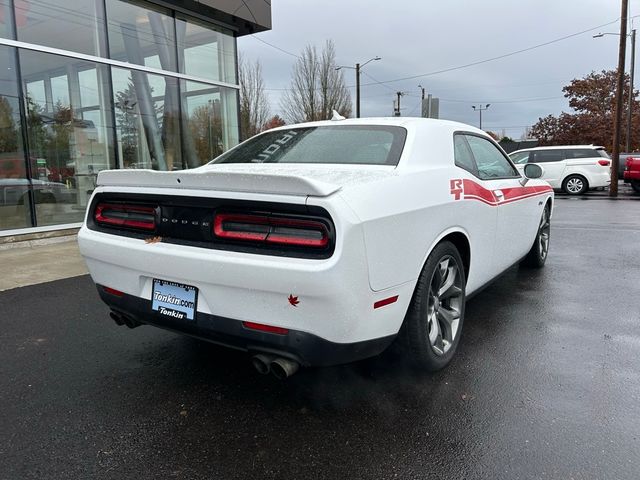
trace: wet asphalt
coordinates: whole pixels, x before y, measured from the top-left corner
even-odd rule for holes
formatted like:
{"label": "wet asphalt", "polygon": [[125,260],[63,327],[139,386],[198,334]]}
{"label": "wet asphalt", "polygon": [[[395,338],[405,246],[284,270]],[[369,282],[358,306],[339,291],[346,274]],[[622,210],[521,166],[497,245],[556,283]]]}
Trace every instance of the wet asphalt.
{"label": "wet asphalt", "polygon": [[406,478],[499,479],[637,479],[640,475],[640,201],[578,200],[559,198],[554,213],[550,255],[546,267],[538,272],[514,268],[468,303],[463,335],[457,356],[448,368],[434,375],[408,372],[387,356],[347,366],[304,370],[284,383],[255,373],[245,355],[149,327],[130,330],[112,323],[88,276],[84,276],[0,293],[0,479],[233,479],[237,478],[380,479]]}

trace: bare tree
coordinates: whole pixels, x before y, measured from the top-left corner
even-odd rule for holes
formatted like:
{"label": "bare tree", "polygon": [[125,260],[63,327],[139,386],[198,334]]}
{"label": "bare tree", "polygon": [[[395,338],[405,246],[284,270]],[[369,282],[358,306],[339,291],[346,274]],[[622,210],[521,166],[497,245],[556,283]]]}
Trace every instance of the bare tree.
{"label": "bare tree", "polygon": [[315,46],[307,45],[295,65],[294,64],[290,89],[286,91],[281,100],[282,109],[287,120],[293,123],[330,119],[334,109],[347,118],[351,113],[351,96],[346,86],[342,71],[336,71],[335,50],[334,43],[328,39],[322,52],[319,54]]}
{"label": "bare tree", "polygon": [[240,119],[241,141],[249,138],[264,130],[265,123],[269,120],[270,114],[269,101],[265,92],[262,74],[262,68],[258,59],[254,64],[249,62],[239,55],[240,109]]}

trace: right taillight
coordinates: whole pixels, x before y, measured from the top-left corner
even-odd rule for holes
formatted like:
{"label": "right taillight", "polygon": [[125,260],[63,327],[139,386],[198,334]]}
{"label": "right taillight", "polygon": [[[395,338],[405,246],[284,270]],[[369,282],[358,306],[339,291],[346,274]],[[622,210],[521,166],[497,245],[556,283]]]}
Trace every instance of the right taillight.
{"label": "right taillight", "polygon": [[608,160],[600,159],[602,160],[598,160],[598,164],[602,166],[606,167],[610,165],[610,161]]}
{"label": "right taillight", "polygon": [[128,228],[149,231],[154,231],[156,227],[156,209],[152,207],[122,204],[99,203],[96,207],[94,213],[94,219],[97,224],[107,226]]}
{"label": "right taillight", "polygon": [[291,218],[262,214],[226,213],[217,213],[214,219],[213,231],[216,237],[222,239],[240,241],[251,241],[277,245],[315,248],[322,249],[328,246],[330,237],[328,228],[322,221],[311,219]]}
{"label": "right taillight", "polygon": [[631,169],[631,165],[634,159],[633,157],[627,157],[626,162],[626,169]]}

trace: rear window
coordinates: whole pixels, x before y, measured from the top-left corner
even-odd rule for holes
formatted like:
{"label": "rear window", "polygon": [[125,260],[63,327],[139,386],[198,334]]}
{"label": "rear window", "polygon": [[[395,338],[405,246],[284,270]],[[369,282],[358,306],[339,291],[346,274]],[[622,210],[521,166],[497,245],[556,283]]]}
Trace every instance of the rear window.
{"label": "rear window", "polygon": [[238,147],[214,159],[211,163],[267,163],[344,164],[397,165],[403,149],[406,137],[406,129],[394,126],[371,126],[350,125],[346,126],[328,126],[300,128],[268,132],[254,137]]}
{"label": "rear window", "polygon": [[569,159],[597,158],[604,157],[609,158],[604,150],[592,149],[565,149],[566,158]]}

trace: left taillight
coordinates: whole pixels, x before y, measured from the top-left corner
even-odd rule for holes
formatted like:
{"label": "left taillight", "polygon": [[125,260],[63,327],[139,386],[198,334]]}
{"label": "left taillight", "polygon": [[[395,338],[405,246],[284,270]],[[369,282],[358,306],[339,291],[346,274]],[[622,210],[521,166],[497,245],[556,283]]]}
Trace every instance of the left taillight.
{"label": "left taillight", "polygon": [[610,161],[609,160],[605,160],[601,159],[602,160],[598,160],[598,164],[602,166],[607,167],[610,165]]}
{"label": "left taillight", "polygon": [[134,205],[120,204],[99,203],[95,208],[93,217],[96,223],[100,225],[135,229],[149,231],[154,231],[156,228],[156,209],[152,207]]}
{"label": "left taillight", "polygon": [[217,238],[236,241],[251,241],[276,245],[313,248],[322,249],[328,247],[330,240],[330,234],[326,224],[318,220],[282,217],[265,214],[217,213],[214,218],[213,233]]}

